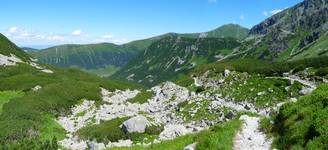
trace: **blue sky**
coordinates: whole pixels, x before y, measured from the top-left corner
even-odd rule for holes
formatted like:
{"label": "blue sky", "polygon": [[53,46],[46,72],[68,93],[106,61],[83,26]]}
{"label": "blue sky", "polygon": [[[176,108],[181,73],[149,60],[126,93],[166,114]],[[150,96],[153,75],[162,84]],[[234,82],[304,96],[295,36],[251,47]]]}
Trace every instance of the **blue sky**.
{"label": "blue sky", "polygon": [[0,32],[4,34],[20,46],[45,45],[52,45],[70,43],[78,43],[82,44],[103,42],[124,43],[137,39],[141,39],[169,32],[187,33],[194,32],[202,32],[214,29],[222,25],[230,23],[235,23],[249,28],[275,13],[281,10],[294,5],[303,0],[1,0],[0,21]]}

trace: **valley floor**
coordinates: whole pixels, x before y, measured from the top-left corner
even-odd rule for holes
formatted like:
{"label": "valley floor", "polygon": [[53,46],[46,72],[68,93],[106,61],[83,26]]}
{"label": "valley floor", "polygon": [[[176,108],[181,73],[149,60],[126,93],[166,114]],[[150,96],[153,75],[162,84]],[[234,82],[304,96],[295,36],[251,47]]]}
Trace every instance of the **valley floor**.
{"label": "valley floor", "polygon": [[[273,111],[277,111],[284,104],[290,102],[295,102],[297,94],[292,97],[277,95],[280,90],[289,92],[293,95],[292,87],[298,93],[308,94],[316,88],[315,83],[296,76],[277,77],[271,78],[256,77],[226,70],[224,75],[214,80],[222,83],[213,83],[213,78],[209,77],[204,78],[202,77],[194,78],[194,83],[188,88],[183,87],[171,82],[165,82],[146,91],[130,90],[110,92],[103,88],[101,92],[103,103],[97,104],[91,100],[82,100],[80,104],[71,109],[72,115],[59,117],[57,121],[68,133],[67,137],[58,142],[64,147],[77,150],[89,148],[94,149],[155,149],[156,145],[163,146],[167,143],[173,142],[180,143],[179,148],[167,148],[170,149],[181,149],[181,146],[186,149],[191,150],[196,148],[201,150],[209,147],[223,147],[221,149],[248,150],[254,149],[267,150],[271,148],[272,139],[267,138],[265,134],[260,130],[260,118],[269,116]],[[220,90],[230,85],[231,91],[238,90],[244,86],[249,87],[247,82],[258,82],[259,79],[268,83],[263,87],[258,87],[251,93],[250,98],[257,98],[259,101],[264,100],[268,102],[265,105],[243,100],[239,102],[238,95],[221,95]],[[227,131],[221,130],[226,124],[237,123]],[[208,87],[201,92],[193,91],[193,88],[199,88],[201,87]],[[272,101],[273,97],[281,96],[282,100],[278,101]],[[301,86],[296,89],[292,86],[298,82]],[[216,144],[212,138],[220,137]],[[230,136],[223,137],[217,134],[227,134]],[[221,140],[225,140],[229,143],[222,144]],[[117,147],[131,147],[129,148],[115,148]],[[211,136],[203,136],[206,133]],[[110,135],[114,133],[116,137]],[[239,124],[242,123],[241,129]],[[236,88],[234,84],[238,85]],[[131,126],[128,125],[130,121]]]}

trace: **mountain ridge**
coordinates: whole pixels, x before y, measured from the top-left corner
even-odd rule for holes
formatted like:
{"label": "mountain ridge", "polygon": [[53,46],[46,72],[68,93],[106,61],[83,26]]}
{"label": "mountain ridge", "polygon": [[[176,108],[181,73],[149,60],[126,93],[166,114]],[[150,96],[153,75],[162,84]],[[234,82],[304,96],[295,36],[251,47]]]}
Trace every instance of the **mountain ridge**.
{"label": "mountain ridge", "polygon": [[104,77],[109,76],[127,64],[153,43],[166,37],[174,35],[182,37],[193,38],[220,37],[229,37],[241,39],[245,38],[248,32],[248,29],[235,24],[227,24],[210,31],[209,32],[199,33],[182,34],[176,33],[168,33],[146,39],[134,41],[125,44],[119,45],[114,44],[110,43],[86,44],[68,44],[56,46],[41,50],[37,51],[30,52],[30,54],[39,60],[39,62],[47,64],[52,64],[61,67],[76,67],[87,71],[92,72]]}
{"label": "mountain ridge", "polygon": [[[250,29],[250,31],[245,43],[238,51],[239,55],[231,59],[238,58],[249,58],[264,59],[272,61],[285,61],[291,59],[297,55],[304,52],[304,48],[316,41],[322,36],[324,36],[328,28],[328,0],[306,0],[298,4],[272,16]],[[317,51],[321,51],[318,48]]]}

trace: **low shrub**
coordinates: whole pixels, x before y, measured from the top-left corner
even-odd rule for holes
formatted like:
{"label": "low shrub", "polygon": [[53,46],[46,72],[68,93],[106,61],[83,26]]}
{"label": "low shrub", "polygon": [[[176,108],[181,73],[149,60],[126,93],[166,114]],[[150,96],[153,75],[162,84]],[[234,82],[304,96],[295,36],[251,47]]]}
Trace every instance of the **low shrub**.
{"label": "low shrub", "polygon": [[279,149],[328,149],[328,91],[328,84],[322,85],[310,95],[301,98],[295,103],[289,103],[285,105],[281,108],[279,112],[274,118],[275,123],[272,132],[276,137],[274,142],[276,147]]}
{"label": "low shrub", "polygon": [[128,102],[133,103],[137,103],[142,104],[147,102],[149,98],[150,99],[151,98],[156,94],[152,91],[147,91],[143,90],[138,94],[137,95],[137,96],[133,98],[128,100]]}

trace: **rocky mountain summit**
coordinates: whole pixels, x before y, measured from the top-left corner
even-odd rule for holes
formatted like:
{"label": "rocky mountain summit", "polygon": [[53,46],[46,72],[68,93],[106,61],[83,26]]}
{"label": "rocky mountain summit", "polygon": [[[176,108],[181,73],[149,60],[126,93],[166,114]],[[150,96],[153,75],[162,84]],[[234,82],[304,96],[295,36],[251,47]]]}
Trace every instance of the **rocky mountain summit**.
{"label": "rocky mountain summit", "polygon": [[[250,57],[254,58],[267,59],[276,61],[287,60],[292,58],[306,51],[308,47],[314,45],[319,44],[318,40],[326,34],[328,27],[327,23],[328,17],[328,0],[306,0],[290,8],[287,8],[281,12],[276,14],[257,25],[256,25],[250,30],[248,38],[246,38],[246,41],[241,49],[242,53],[238,53],[239,57]],[[321,49],[317,48],[311,53],[319,52],[323,53]]]}
{"label": "rocky mountain summit", "polygon": [[326,24],[328,17],[328,0],[306,0],[290,8],[286,9],[279,13],[267,19],[261,23],[255,26],[250,30],[249,34],[252,36],[264,36],[277,31],[281,34],[286,33],[286,32],[291,34],[299,31],[300,29],[306,31],[313,31],[317,30],[318,32],[327,30],[327,24]]}

